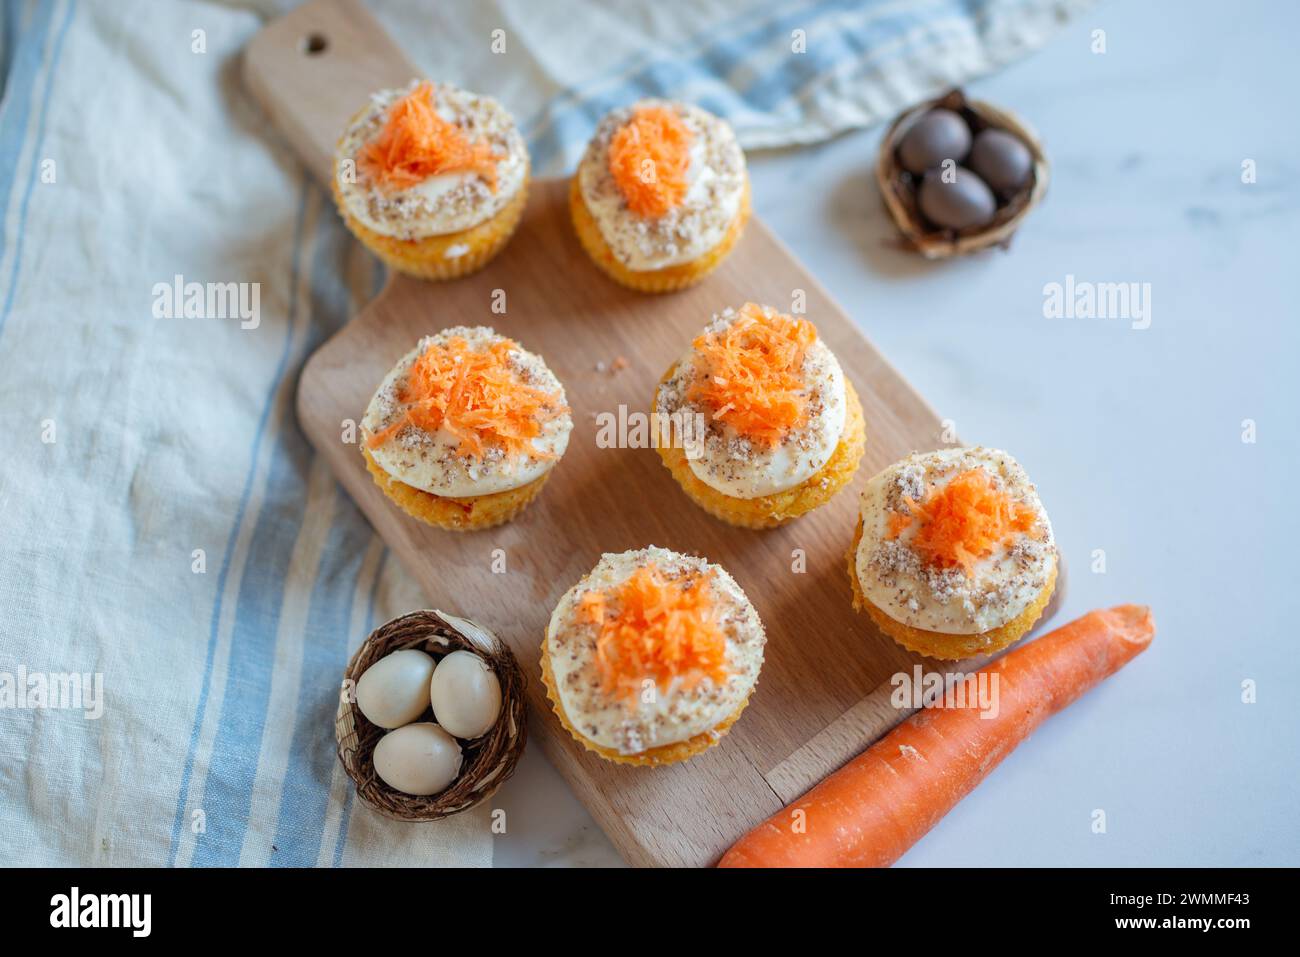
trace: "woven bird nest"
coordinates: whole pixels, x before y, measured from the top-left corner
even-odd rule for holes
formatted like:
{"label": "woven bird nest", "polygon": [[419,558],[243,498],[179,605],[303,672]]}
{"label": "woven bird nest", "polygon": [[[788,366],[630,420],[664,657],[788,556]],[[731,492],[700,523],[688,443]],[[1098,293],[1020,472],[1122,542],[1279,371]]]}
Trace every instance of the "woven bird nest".
{"label": "woven bird nest", "polygon": [[[904,113],[893,122],[882,139],[876,170],[877,180],[885,205],[908,245],[929,259],[940,259],[973,253],[995,246],[1008,247],[1012,236],[1025,217],[1044,197],[1049,181],[1049,165],[1037,134],[1026,122],[1011,112],[982,101],[967,100],[961,90],[954,90],[939,98],[923,103]],[[930,223],[920,211],[917,200],[919,179],[901,166],[897,156],[897,148],[904,135],[921,116],[936,106],[949,109],[963,117],[975,135],[987,128],[1001,129],[1016,136],[1028,147],[1033,159],[1030,180],[1018,193],[999,205],[992,222],[962,230],[945,229]]]}
{"label": "woven bird nest", "polygon": [[[526,681],[511,650],[493,634],[476,623],[434,609],[406,614],[379,627],[362,644],[349,663],[344,676],[346,694],[341,694],[335,727],[339,758],[361,801],[386,817],[405,821],[435,821],[475,806],[490,796],[513,773],[526,742],[524,689]],[[467,650],[480,656],[497,676],[501,687],[502,707],[496,723],[487,733],[474,740],[458,739],[464,756],[459,776],[444,792],[428,796],[413,796],[389,787],[376,774],[372,757],[376,744],[388,732],[367,720],[354,701],[356,682],[369,667],[383,657],[403,649],[418,649],[438,659],[456,650]],[[416,721],[434,721],[431,709]]]}

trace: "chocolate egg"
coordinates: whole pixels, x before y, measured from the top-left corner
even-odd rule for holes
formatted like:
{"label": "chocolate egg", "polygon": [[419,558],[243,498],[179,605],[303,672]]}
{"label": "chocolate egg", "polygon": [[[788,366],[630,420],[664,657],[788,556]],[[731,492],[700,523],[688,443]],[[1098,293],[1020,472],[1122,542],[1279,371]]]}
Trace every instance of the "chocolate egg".
{"label": "chocolate egg", "polygon": [[939,165],[947,158],[959,163],[965,158],[971,147],[971,132],[964,119],[952,110],[938,108],[929,111],[915,122],[903,137],[898,147],[898,160],[905,169],[917,176]]}
{"label": "chocolate egg", "polygon": [[1003,130],[990,128],[984,130],[975,137],[971,151],[968,166],[981,177],[994,192],[1004,196],[1015,193],[1029,180],[1033,161],[1031,152],[1019,138]]}
{"label": "chocolate egg", "polygon": [[931,170],[924,177],[918,191],[918,204],[925,217],[940,227],[957,230],[983,225],[992,219],[996,210],[996,200],[988,186],[972,171],[964,167],[955,167],[952,171],[952,182],[943,181],[944,171],[940,169]]}

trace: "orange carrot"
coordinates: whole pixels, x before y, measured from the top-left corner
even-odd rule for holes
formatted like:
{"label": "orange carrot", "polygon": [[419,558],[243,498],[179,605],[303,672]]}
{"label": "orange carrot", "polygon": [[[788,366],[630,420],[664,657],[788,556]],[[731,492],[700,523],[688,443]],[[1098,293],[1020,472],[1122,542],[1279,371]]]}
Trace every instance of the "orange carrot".
{"label": "orange carrot", "polygon": [[471,142],[457,125],[445,119],[438,113],[433,100],[434,86],[426,80],[390,107],[385,124],[377,137],[365,145],[359,156],[359,165],[388,190],[409,188],[434,175],[458,171],[473,172],[482,177],[494,194],[497,189],[497,162],[501,157],[492,153],[488,144],[482,140]]}
{"label": "orange carrot", "polygon": [[858,867],[891,865],[942,818],[1046,718],[1059,711],[1146,649],[1154,635],[1154,622],[1147,606],[1126,605],[1092,612],[1005,655],[981,671],[999,675],[997,717],[984,718],[976,708],[923,709],[795,802],[741,838],[722,858],[719,867]]}
{"label": "orange carrot", "polygon": [[955,476],[939,491],[931,490],[921,503],[905,497],[904,501],[910,510],[907,514],[891,513],[888,537],[895,538],[918,516],[922,523],[912,543],[912,548],[921,554],[928,563],[944,567],[960,567],[969,578],[977,561],[991,553],[992,549],[1018,533],[1032,533],[1036,519],[1033,509],[1013,500],[1006,492],[996,487],[987,471],[977,468],[965,471]]}
{"label": "orange carrot", "polygon": [[660,218],[681,203],[688,191],[687,172],[690,161],[690,147],[694,135],[674,110],[661,107],[646,107],[635,111],[630,121],[615,133],[608,146],[608,168],[630,209],[640,217]]}
{"label": "orange carrot", "polygon": [[519,346],[511,339],[495,339],[485,351],[474,351],[463,337],[455,336],[442,343],[434,342],[417,358],[396,397],[408,407],[384,428],[368,437],[368,447],[377,448],[409,424],[431,434],[442,428],[459,439],[458,452],[476,457],[484,453],[485,440],[502,446],[511,454],[528,454],[541,458],[552,457],[530,444],[542,432],[541,423],[566,411],[557,396],[523,382],[511,365],[511,355]]}
{"label": "orange carrot", "polygon": [[619,694],[631,712],[636,709],[636,699],[645,678],[652,678],[660,688],[666,688],[672,679],[680,678],[688,689],[707,676],[720,686],[727,680],[725,633],[718,619],[708,579],[698,579],[684,584],[667,578],[654,564],[636,570],[631,577],[611,591],[587,591],[580,600],[580,615],[597,626],[596,657],[605,692]]}
{"label": "orange carrot", "polygon": [[720,332],[700,334],[692,344],[705,362],[705,375],[690,385],[688,398],[701,400],[712,412],[713,419],[732,425],[740,434],[774,449],[792,429],[808,421],[807,385],[802,368],[806,351],[817,339],[815,327],[806,319],[796,318],[747,302],[738,311],[739,317]]}

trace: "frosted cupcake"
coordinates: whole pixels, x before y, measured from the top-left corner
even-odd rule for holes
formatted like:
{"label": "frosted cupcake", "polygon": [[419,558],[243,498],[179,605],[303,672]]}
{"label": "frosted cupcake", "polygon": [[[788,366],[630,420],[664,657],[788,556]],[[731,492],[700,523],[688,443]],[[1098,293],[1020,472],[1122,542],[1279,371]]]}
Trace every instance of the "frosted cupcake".
{"label": "frosted cupcake", "polygon": [[1056,584],[1058,557],[1051,526],[1036,490],[1021,466],[1004,451],[975,447],[913,454],[873,476],[862,495],[861,514],[848,565],[857,609],[864,610],[882,631],[913,652],[940,659],[958,659],[1002,649],[1027,633],[1046,607]]}
{"label": "frosted cupcake", "polygon": [[526,202],[529,168],[528,152],[511,116],[498,101],[444,84],[416,81],[405,88],[380,91],[353,119],[337,144],[333,185],[335,201],[348,227],[365,246],[396,270],[425,279],[449,279],[477,270],[500,251],[516,227]]}
{"label": "frosted cupcake", "polygon": [[744,156],[728,123],[695,106],[662,100],[645,100],[610,113],[600,122],[571,183],[570,204],[576,232],[585,250],[602,270],[623,285],[645,292],[667,292],[696,284],[718,266],[738,240],[750,215],[750,194]]}
{"label": "frosted cupcake", "polygon": [[569,733],[585,747],[612,762],[640,765],[661,765],[683,761],[715,745],[740,716],[754,688],[763,662],[765,632],[756,612],[737,583],[723,568],[698,558],[651,546],[644,549],[604,555],[594,569],[563,596],[550,618],[541,654],[542,678],[556,715]]}
{"label": "frosted cupcake", "polygon": [[688,496],[706,511],[734,525],[756,528],[778,526],[827,502],[853,478],[865,448],[865,428],[861,403],[831,350],[820,339],[812,322],[784,315],[771,308],[748,303],[738,310],[726,309],[710,323],[660,381],[653,408],[682,440],[658,444],[659,455]]}
{"label": "frosted cupcake", "polygon": [[408,514],[429,524],[452,530],[479,530],[507,522],[537,496],[550,473],[565,452],[572,425],[563,387],[541,358],[485,327],[454,327],[424,338],[394,366],[375,393],[362,420],[362,452],[369,472],[386,495]]}

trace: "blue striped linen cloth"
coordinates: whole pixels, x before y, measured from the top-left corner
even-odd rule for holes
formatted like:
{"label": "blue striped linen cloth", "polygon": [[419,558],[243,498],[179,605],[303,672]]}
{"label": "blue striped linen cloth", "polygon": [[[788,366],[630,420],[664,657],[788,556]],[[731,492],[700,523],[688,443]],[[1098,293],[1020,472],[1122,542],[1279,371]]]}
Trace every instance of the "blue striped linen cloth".
{"label": "blue striped linen cloth", "polygon": [[[487,808],[413,830],[356,807],[333,753],[332,721],[340,672],[352,649],[375,624],[423,604],[420,594],[299,432],[291,403],[297,373],[306,357],[380,288],[382,270],[344,231],[326,195],[307,175],[238,85],[237,53],[279,4],[100,0],[5,0],[0,39],[0,433],[12,444],[0,473],[0,835],[5,863],[120,865],[490,864],[493,849]],[[1082,0],[933,0],[799,3],[744,0],[656,3],[515,0],[427,5],[390,1],[372,7],[424,72],[502,98],[523,124],[539,173],[570,170],[604,110],[647,94],[689,99],[731,119],[747,149],[814,141],[888,117],[924,96],[993,69],[1039,46]],[[157,285],[183,281],[260,283],[260,320],[157,317]],[[34,706],[29,682],[73,673],[102,676],[103,712]],[[494,30],[503,30],[505,53],[486,52]]]}

